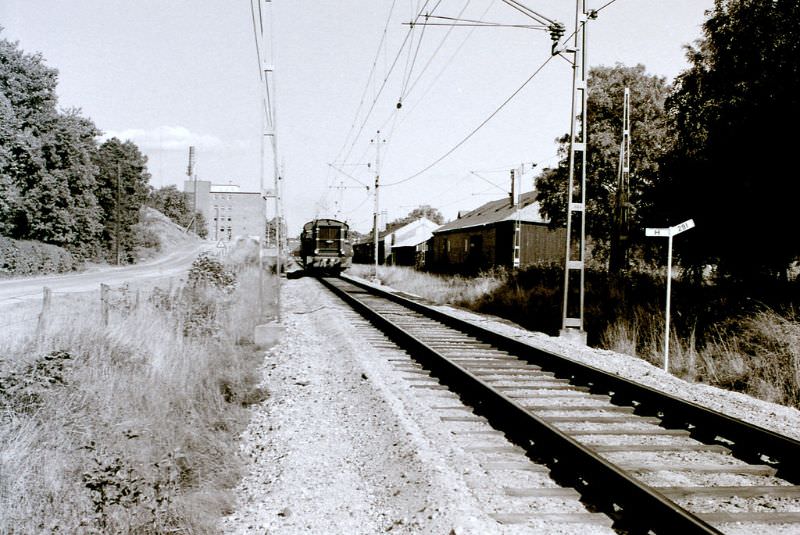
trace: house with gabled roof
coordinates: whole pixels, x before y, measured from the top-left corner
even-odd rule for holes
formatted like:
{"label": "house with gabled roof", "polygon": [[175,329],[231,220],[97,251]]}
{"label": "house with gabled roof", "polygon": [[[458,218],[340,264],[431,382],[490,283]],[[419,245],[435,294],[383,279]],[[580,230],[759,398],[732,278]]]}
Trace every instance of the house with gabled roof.
{"label": "house with gabled roof", "polygon": [[564,262],[566,232],[564,228],[550,229],[548,220],[541,215],[536,190],[519,195],[519,203],[514,204],[510,197],[492,201],[466,213],[459,213],[459,217],[435,230],[429,245],[427,267],[435,271],[472,272],[499,267],[514,268],[515,244],[514,236],[518,224],[520,233],[519,248],[519,268],[539,263]]}
{"label": "house with gabled roof", "polygon": [[[420,253],[424,253],[426,243],[432,236],[432,232],[440,226],[423,216],[400,227],[388,229],[379,233],[379,264],[416,266],[420,264]],[[354,263],[374,263],[374,242],[373,237],[370,233],[354,245]]]}

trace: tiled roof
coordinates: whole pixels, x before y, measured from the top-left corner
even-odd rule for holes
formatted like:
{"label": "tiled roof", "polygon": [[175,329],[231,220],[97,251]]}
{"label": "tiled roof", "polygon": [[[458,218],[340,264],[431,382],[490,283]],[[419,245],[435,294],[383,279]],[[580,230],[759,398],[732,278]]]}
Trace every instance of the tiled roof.
{"label": "tiled roof", "polygon": [[521,222],[538,223],[546,224],[550,222],[539,213],[539,204],[536,200],[537,192],[532,191],[521,195],[520,205],[518,209],[511,205],[509,197],[489,202],[440,227],[434,232],[435,234],[465,228],[488,225],[503,221],[516,220],[518,210]]}

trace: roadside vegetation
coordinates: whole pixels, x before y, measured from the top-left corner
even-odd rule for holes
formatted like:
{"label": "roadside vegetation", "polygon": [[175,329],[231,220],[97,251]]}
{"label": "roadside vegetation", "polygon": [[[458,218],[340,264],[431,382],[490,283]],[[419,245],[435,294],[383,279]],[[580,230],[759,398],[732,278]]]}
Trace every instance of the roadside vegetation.
{"label": "roadside vegetation", "polygon": [[98,316],[97,307],[76,299],[68,317],[55,321],[35,337],[3,341],[0,347],[0,489],[0,533],[217,533],[217,520],[234,506],[232,490],[239,478],[238,434],[247,423],[247,406],[264,400],[268,394],[258,383],[263,355],[252,343],[253,326],[258,322],[258,271],[251,265],[226,266],[204,255],[194,263],[183,286],[161,287],[142,293],[124,289],[114,291],[107,327]]}
{"label": "roadside vegetation", "polygon": [[[670,345],[670,372],[680,377],[744,393],[766,400],[800,408],[800,318],[792,305],[800,296],[800,282],[763,286],[755,299],[753,293],[723,285],[696,285],[679,281],[673,285],[673,312]],[[499,271],[481,274],[476,278],[432,274],[395,266],[379,266],[379,279],[383,284],[420,296],[438,304],[449,304],[505,318],[529,329],[557,336],[560,325],[564,269],[555,265],[533,267],[514,273]],[[664,335],[664,273],[658,271],[612,276],[603,271],[589,270],[587,274],[586,325],[590,345],[639,357],[659,366],[663,365]],[[372,276],[372,266],[354,265],[347,273],[367,278]]]}
{"label": "roadside vegetation", "polygon": [[[155,190],[150,186],[147,159],[133,142],[112,137],[104,138],[93,122],[78,109],[59,109],[56,90],[59,71],[47,65],[41,55],[24,52],[19,45],[0,37],[0,238],[0,273],[16,275],[74,270],[85,260],[135,262],[141,249],[154,246],[151,237],[139,226],[141,208],[147,204],[163,211],[178,224],[186,228],[193,218],[182,194],[173,188]],[[17,250],[21,250],[32,260],[20,259]],[[34,241],[48,246],[30,247]]]}

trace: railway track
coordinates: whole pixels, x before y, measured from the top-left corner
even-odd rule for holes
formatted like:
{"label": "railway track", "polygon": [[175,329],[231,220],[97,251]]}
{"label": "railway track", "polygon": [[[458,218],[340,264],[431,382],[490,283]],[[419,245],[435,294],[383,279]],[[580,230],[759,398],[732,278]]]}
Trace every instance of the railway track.
{"label": "railway track", "polygon": [[[544,465],[558,484],[576,489],[585,505],[610,517],[616,530],[626,533],[800,533],[800,442],[619,377],[504,336],[438,311],[411,297],[385,291],[346,277],[319,280],[415,359],[425,371],[406,370],[431,375],[473,409],[473,415],[459,417],[462,421],[483,418],[526,454],[534,467]],[[542,494],[542,489],[520,488],[507,489],[512,496],[534,496]],[[524,515],[497,520],[524,521]]]}

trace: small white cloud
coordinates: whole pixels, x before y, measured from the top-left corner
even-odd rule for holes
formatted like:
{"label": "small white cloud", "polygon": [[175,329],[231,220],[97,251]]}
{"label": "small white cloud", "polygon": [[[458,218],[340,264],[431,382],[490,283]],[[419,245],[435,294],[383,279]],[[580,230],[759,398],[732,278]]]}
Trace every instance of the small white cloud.
{"label": "small white cloud", "polygon": [[217,137],[193,132],[182,126],[160,126],[149,130],[139,129],[128,129],[120,131],[109,130],[99,137],[101,142],[115,137],[124,141],[129,140],[133,142],[142,150],[155,151],[185,151],[190,145],[206,151],[212,151],[224,148],[224,143]]}

